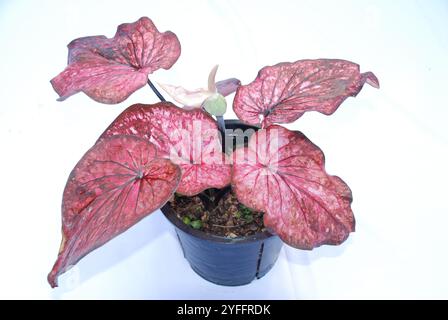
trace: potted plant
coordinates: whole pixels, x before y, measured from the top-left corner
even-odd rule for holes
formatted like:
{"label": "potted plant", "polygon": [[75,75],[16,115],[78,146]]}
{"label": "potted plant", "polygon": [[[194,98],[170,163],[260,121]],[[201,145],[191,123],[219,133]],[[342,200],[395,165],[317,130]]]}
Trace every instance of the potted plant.
{"label": "potted plant", "polygon": [[[324,244],[337,245],[343,242],[355,228],[355,220],[350,206],[352,199],[350,188],[339,178],[325,173],[323,152],[300,132],[289,130],[277,124],[294,122],[308,110],[331,115],[347,97],[357,95],[366,82],[375,87],[380,87],[377,79],[372,72],[360,73],[358,65],[349,61],[328,59],[302,60],[291,63],[282,63],[262,68],[252,83],[243,86],[234,78],[215,83],[216,66],[210,74],[207,88],[190,90],[170,85],[160,85],[180,106],[166,101],[147,76],[160,68],[169,69],[179,58],[181,49],[178,39],[173,32],[159,32],[150,19],[144,17],[133,23],[120,25],[114,38],[99,36],[79,38],[69,44],[68,67],[50,82],[62,100],[81,91],[100,103],[113,104],[122,102],[131,94],[148,83],[162,102],[153,105],[135,104],[123,111],[103,133],[77,164],[68,178],[62,200],[62,240],[57,259],[48,277],[51,287],[57,286],[57,277],[87,254],[107,242],[159,208],[174,225],[186,257],[195,271],[208,280],[223,285],[242,285],[266,274],[275,262],[283,242],[296,248],[310,250]],[[225,96],[236,91],[232,107],[240,120],[223,120],[227,105]]]}

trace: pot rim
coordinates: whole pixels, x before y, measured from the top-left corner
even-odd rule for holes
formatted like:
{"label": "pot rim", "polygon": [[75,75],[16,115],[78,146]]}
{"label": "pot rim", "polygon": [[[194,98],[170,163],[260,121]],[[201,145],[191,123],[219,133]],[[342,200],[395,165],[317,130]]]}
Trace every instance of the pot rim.
{"label": "pot rim", "polygon": [[[201,239],[209,241],[216,242],[231,244],[238,243],[247,243],[261,241],[276,236],[267,230],[250,236],[231,238],[210,234],[206,233],[203,231],[192,228],[184,223],[179,219],[169,203],[167,203],[160,209],[165,216],[175,227],[188,234]],[[237,119],[226,119],[225,122],[227,125],[234,126],[240,125],[244,126],[248,128],[259,129],[258,127],[251,125],[245,124]]]}

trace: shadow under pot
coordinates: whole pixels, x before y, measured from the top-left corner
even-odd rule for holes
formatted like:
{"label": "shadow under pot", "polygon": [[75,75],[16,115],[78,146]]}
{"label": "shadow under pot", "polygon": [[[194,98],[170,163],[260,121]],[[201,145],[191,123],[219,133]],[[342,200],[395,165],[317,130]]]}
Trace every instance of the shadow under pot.
{"label": "shadow under pot", "polygon": [[[194,229],[178,218],[169,202],[161,210],[169,221],[173,224],[185,257],[194,271],[203,278],[218,285],[233,286],[244,285],[262,277],[270,271],[277,259],[283,244],[279,237],[265,231],[244,237],[230,238],[207,233]],[[226,126],[231,132],[226,133],[225,147],[227,152],[239,144],[247,142],[248,137],[258,128],[243,124],[236,120],[226,120]]]}

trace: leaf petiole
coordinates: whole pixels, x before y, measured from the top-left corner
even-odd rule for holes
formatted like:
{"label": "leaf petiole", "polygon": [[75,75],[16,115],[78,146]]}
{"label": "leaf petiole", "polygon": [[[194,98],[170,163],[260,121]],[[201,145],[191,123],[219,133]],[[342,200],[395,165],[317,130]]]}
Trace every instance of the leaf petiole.
{"label": "leaf petiole", "polygon": [[159,99],[161,102],[165,102],[166,100],[163,96],[158,90],[155,86],[151,81],[149,78],[147,83],[155,94]]}

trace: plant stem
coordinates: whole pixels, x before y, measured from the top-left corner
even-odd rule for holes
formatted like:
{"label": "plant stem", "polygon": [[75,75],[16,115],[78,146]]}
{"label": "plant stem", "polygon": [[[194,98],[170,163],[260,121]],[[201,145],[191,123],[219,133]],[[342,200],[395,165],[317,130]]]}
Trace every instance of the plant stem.
{"label": "plant stem", "polygon": [[204,206],[207,211],[212,211],[214,208],[214,203],[205,192],[203,192],[198,195],[202,202]]}
{"label": "plant stem", "polygon": [[152,80],[148,79],[148,84],[157,97],[159,98],[161,102],[165,102],[166,100],[162,95],[157,89],[151,81]]}
{"label": "plant stem", "polygon": [[224,138],[225,134],[225,130],[226,130],[224,118],[223,116],[216,116],[217,121],[219,130],[222,132]]}

